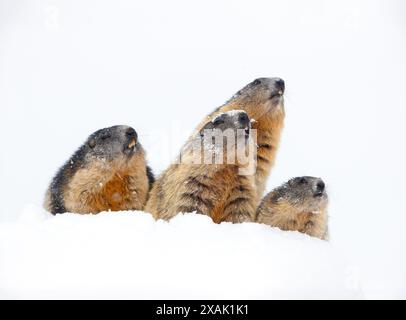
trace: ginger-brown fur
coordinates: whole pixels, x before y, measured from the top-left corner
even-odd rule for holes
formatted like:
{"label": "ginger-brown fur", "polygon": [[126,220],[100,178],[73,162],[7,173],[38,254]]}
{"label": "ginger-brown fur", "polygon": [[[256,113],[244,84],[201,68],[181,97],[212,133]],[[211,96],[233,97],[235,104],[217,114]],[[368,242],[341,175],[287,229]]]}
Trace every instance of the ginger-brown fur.
{"label": "ginger-brown fur", "polygon": [[[44,207],[52,213],[74,212],[79,213],[97,213],[103,211],[142,210],[147,200],[148,193],[153,177],[146,164],[145,153],[142,147],[138,142],[135,131],[131,128],[122,126],[104,129],[96,139],[93,134],[87,141],[60,170],[52,182],[47,192]],[[106,137],[107,129],[111,130]]]}
{"label": "ginger-brown fur", "polygon": [[102,163],[93,163],[90,168],[80,169],[65,188],[64,193],[65,206],[70,212],[81,213],[97,213],[103,211],[138,210],[142,210],[146,202],[149,189],[148,184],[148,179],[146,173],[146,165],[143,151],[138,151],[137,155],[127,162],[126,159],[119,159],[107,166]]}
{"label": "ginger-brown fur", "polygon": [[212,113],[198,126],[197,131],[200,130],[207,121],[214,118],[220,113],[226,112],[232,110],[244,110],[251,119],[255,120],[252,125],[252,129],[257,129],[257,167],[255,176],[256,192],[257,195],[256,200],[258,204],[263,194],[268,176],[274,163],[280,140],[281,133],[284,125],[284,119],[285,115],[283,95],[284,91],[284,81],[278,78],[261,78],[255,80],[239,91],[227,102]]}
{"label": "ginger-brown fur", "polygon": [[[172,164],[157,180],[153,186],[145,210],[153,214],[156,219],[169,219],[181,212],[195,212],[210,216],[214,222],[219,223],[223,221],[237,222],[250,221],[254,219],[256,207],[256,193],[254,175],[242,175],[239,170],[248,164],[241,165],[238,161],[234,164],[203,164],[193,164],[189,161],[192,156],[192,150],[187,146],[182,153],[182,164]],[[223,156],[225,161],[227,156],[225,151]],[[232,114],[231,118],[237,116]]]}
{"label": "ginger-brown fur", "polygon": [[298,231],[324,240],[328,240],[327,211],[327,195],[324,189],[324,184],[321,179],[310,177],[298,177],[293,179],[269,193],[265,196],[258,207],[256,220],[257,222],[267,224],[273,227],[277,227],[283,230]]}

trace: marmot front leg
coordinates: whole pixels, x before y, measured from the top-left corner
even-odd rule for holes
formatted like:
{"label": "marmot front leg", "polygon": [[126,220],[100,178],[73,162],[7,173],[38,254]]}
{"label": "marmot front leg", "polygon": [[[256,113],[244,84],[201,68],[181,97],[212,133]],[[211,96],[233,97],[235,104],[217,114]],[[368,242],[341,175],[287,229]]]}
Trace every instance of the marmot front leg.
{"label": "marmot front leg", "polygon": [[210,216],[210,213],[213,209],[216,196],[215,188],[205,181],[204,176],[199,177],[191,177],[186,181],[184,189],[180,196],[180,200],[177,206],[177,212],[191,212],[195,211],[198,213],[208,215]]}
{"label": "marmot front leg", "polygon": [[224,213],[225,221],[236,223],[247,222],[251,222],[255,221],[256,209],[255,199],[255,195],[254,190],[250,186],[250,182],[249,178],[245,176],[241,176],[239,180],[240,180],[240,184],[233,189],[225,207],[224,208]]}
{"label": "marmot front leg", "polygon": [[226,207],[224,211],[225,218],[224,221],[236,223],[247,222],[253,222],[255,219],[255,211],[253,203],[252,203],[251,199],[245,198],[238,198],[230,202]]}

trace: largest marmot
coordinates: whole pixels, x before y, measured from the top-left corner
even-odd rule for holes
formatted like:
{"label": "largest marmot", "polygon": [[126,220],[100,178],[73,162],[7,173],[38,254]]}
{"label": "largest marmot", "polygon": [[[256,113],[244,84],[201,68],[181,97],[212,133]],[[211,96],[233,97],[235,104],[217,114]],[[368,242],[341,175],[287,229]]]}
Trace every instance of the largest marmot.
{"label": "largest marmot", "polygon": [[90,135],[86,141],[59,170],[49,186],[45,199],[44,207],[53,214],[68,212],[81,213],[97,213],[103,211],[142,210],[146,202],[149,190],[154,180],[151,169],[146,164],[145,153],[138,139],[136,131],[130,127],[121,125],[102,129]]}
{"label": "largest marmot", "polygon": [[282,129],[284,125],[285,112],[284,109],[284,96],[285,84],[283,80],[279,78],[258,78],[240,90],[228,101],[209,115],[198,127],[197,132],[201,129],[208,120],[212,119],[220,113],[226,112],[232,110],[244,110],[253,121],[252,129],[257,129],[257,169],[255,175],[255,180],[257,196],[257,203],[259,203],[264,191],[267,178],[274,163],[276,154],[279,144]]}

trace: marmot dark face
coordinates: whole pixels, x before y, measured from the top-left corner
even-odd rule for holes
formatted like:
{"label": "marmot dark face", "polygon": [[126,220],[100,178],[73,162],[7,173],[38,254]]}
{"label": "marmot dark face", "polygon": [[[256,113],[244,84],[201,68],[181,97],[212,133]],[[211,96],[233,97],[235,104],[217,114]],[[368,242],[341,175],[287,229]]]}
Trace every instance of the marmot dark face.
{"label": "marmot dark face", "polygon": [[[219,114],[211,121],[206,124],[200,132],[200,138],[203,142],[203,155],[205,164],[211,163],[216,164],[235,164],[249,168],[253,171],[255,167],[256,144],[254,142],[254,138],[251,133],[251,122],[247,113],[242,110],[233,110]],[[200,144],[202,141],[195,141]]]}
{"label": "marmot dark face", "polygon": [[136,131],[128,126],[120,125],[98,130],[91,135],[90,135],[86,143],[87,155],[89,157],[96,157],[100,159],[111,160],[116,159],[123,155],[130,157],[136,152],[138,145],[138,137]]}
{"label": "marmot dark face", "polygon": [[272,193],[271,202],[276,204],[280,202],[288,202],[295,211],[299,212],[308,212],[317,213],[325,208],[328,201],[328,197],[325,188],[325,184],[322,179],[308,176],[291,178],[288,182],[277,188]]}
{"label": "marmot dark face", "polygon": [[248,115],[245,111],[241,110],[230,110],[232,111],[225,112],[220,114],[206,124],[201,131],[201,135],[204,134],[204,130],[218,129],[224,132],[225,130],[230,129],[236,130],[240,129],[244,130],[248,134],[250,130],[251,126],[250,120]]}
{"label": "marmot dark face", "polygon": [[229,147],[234,149],[236,152],[237,144],[243,142],[245,146],[249,141],[251,129],[251,122],[247,113],[242,110],[232,110],[220,114],[206,124],[200,132],[200,139],[203,140],[205,148],[218,147],[222,146],[224,150]]}
{"label": "marmot dark face", "polygon": [[[251,138],[251,122],[247,113],[242,110],[233,110],[219,114],[210,121],[206,123],[200,131],[186,144],[181,153],[183,163],[188,164],[192,163],[197,164],[235,164],[237,158],[239,164],[242,158],[239,152],[246,154],[248,147],[248,142],[252,141],[252,149],[255,147],[254,142]],[[243,160],[249,161],[244,158]]]}
{"label": "marmot dark face", "polygon": [[279,105],[283,105],[283,96],[285,89],[285,85],[283,80],[279,78],[258,78],[253,81],[237,92],[227,103],[236,103],[239,105],[248,105],[267,106],[269,110],[265,110],[267,111],[271,110],[271,108]]}

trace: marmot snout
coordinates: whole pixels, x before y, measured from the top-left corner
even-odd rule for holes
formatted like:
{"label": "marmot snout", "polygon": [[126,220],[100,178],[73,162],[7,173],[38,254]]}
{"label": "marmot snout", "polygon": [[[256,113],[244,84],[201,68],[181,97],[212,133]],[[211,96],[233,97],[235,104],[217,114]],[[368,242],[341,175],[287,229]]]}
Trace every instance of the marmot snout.
{"label": "marmot snout", "polygon": [[236,93],[224,106],[231,104],[240,104],[249,107],[249,113],[251,118],[259,118],[266,113],[279,106],[283,107],[283,96],[285,89],[285,82],[280,78],[258,78],[251,82]]}
{"label": "marmot snout", "polygon": [[256,221],[267,224],[274,227],[278,227],[283,230],[298,231],[316,237],[323,239],[328,239],[327,212],[328,198],[323,180],[319,178],[304,176],[306,177],[296,177],[269,193],[265,196],[257,210],[257,214]]}
{"label": "marmot snout", "polygon": [[99,130],[90,135],[86,141],[60,169],[52,181],[47,192],[44,207],[53,214],[66,212],[85,213],[96,213],[109,210],[115,211],[122,210],[140,210],[144,207],[149,189],[154,179],[151,170],[146,164],[144,151],[138,140],[137,133],[133,128],[126,126],[114,126]]}

